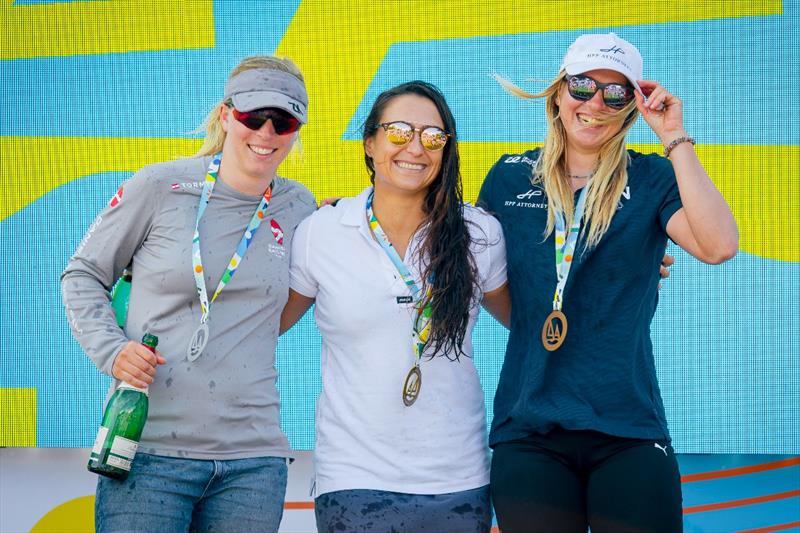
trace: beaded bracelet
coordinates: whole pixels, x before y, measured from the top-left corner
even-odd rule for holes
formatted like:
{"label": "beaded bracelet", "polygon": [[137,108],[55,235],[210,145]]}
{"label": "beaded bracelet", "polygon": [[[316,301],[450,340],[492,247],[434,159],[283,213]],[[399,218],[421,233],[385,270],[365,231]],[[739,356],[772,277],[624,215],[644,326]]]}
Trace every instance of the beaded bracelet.
{"label": "beaded bracelet", "polygon": [[695,146],[695,141],[692,137],[686,136],[682,136],[677,138],[672,141],[665,147],[664,152],[664,156],[668,158],[673,149],[680,144],[686,142],[688,142]]}

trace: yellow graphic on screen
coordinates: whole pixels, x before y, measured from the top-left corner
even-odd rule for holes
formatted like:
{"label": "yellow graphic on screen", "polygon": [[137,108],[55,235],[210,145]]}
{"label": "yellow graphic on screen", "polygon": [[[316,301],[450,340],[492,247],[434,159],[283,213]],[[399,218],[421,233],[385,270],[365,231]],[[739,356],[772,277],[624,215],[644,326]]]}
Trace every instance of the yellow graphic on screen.
{"label": "yellow graphic on screen", "polygon": [[[782,15],[781,1],[714,1],[693,3],[682,0],[630,3],[615,11],[596,1],[570,1],[567,15],[564,1],[521,2],[517,0],[454,0],[446,3],[393,0],[350,1],[306,0],[300,4],[275,53],[295,59],[306,77],[311,102],[309,124],[301,130],[305,160],[323,161],[347,180],[321,180],[302,159],[288,159],[280,172],[308,184],[318,198],[354,195],[367,184],[360,141],[340,140],[390,47],[396,43],[472,38],[476,37],[759,16]],[[168,50],[211,48],[215,47],[215,25],[212,0],[109,0],[20,5],[10,0],[0,0],[0,60]],[[696,151],[735,213],[741,235],[740,250],[766,259],[800,262],[800,147],[795,145],[712,145],[699,143]],[[94,174],[117,171],[132,172],[151,162],[173,159],[196,152],[199,141],[181,138],[42,137],[0,136],[0,188],[8,193],[0,195],[0,223],[63,184]],[[0,446],[37,446],[37,391],[33,388],[0,388]],[[503,152],[519,152],[534,147],[536,143],[460,142],[465,198],[473,202],[487,170]],[[80,498],[56,508],[34,527],[34,531],[48,531],[71,516],[87,516],[92,500]],[[416,57],[420,61],[447,61],[448,47],[443,44],[441,58]],[[641,152],[661,152],[661,145],[633,145]]]}
{"label": "yellow graphic on screen", "polygon": [[[562,2],[520,3],[512,0],[487,2],[478,0],[448,2],[446,14],[438,3],[383,1],[336,3],[337,16],[332,16],[330,2],[306,0],[300,4],[276,52],[294,59],[305,73],[310,95],[310,123],[302,132],[305,158],[329,162],[348,180],[320,180],[302,160],[288,160],[281,171],[308,184],[319,198],[357,194],[367,183],[360,142],[339,140],[392,43],[435,40],[627,25],[649,24],[781,14],[781,2],[726,1],[695,4],[678,1],[660,2],[657,10],[647,3],[630,4],[623,10],[609,10],[595,1],[570,2],[570,16],[564,18]],[[13,6],[7,0],[0,11],[5,20],[3,58],[213,46],[214,26],[212,1],[166,2],[107,0],[96,2]],[[800,262],[800,226],[784,223],[785,214],[800,213],[800,155],[796,146],[697,146],[698,153],[734,211],[741,230],[741,250],[764,258]],[[198,143],[176,139],[42,138],[0,137],[3,168],[16,168],[15,175],[2,174],[0,186],[18,191],[0,204],[0,222],[60,185],[89,174],[117,170],[132,171],[147,163],[193,153]],[[526,150],[534,144],[487,142],[461,142],[465,198],[474,200],[485,173],[501,153]],[[645,152],[662,150],[659,145],[634,147]],[[22,188],[15,176],[29,176]],[[765,232],[765,228],[782,228],[776,233]],[[457,25],[449,14],[458,14]]]}
{"label": "yellow graphic on screen", "polygon": [[37,443],[36,435],[37,391],[33,388],[0,388],[0,447],[35,447]]}
{"label": "yellow graphic on screen", "polygon": [[42,57],[181,49],[212,48],[214,44],[213,0],[105,0],[24,5],[14,4],[13,0],[0,0],[0,18],[2,25],[0,60]]}
{"label": "yellow graphic on screen", "polygon": [[[15,190],[15,195],[3,194],[0,206],[0,222],[56,188],[73,180],[97,173],[119,171],[134,171],[149,163],[169,160],[188,155],[199,150],[200,142],[196,140],[175,138],[18,137],[0,137],[0,168],[15,169],[14,172],[0,172],[0,190]],[[20,186],[19,176],[25,176],[26,187]]]}
{"label": "yellow graphic on screen", "polygon": [[[339,10],[340,16],[331,16],[328,2],[306,0],[300,5],[276,52],[297,62],[305,76],[309,91],[309,125],[302,130],[306,157],[336,165],[336,174],[348,176],[348,182],[330,180],[312,189],[319,198],[353,195],[368,184],[360,141],[332,141],[341,137],[391,45],[397,42],[456,39],[484,36],[688,21],[781,14],[781,1],[753,2],[737,1],[693,3],[681,1],[661,1],[655,10],[650,2],[629,3],[621,10],[610,10],[603,2],[576,2],[460,1],[448,2],[445,10],[441,3],[392,1],[352,2]],[[795,222],[800,214],[800,155],[797,146],[706,146],[696,148],[708,171],[730,204],[740,226],[740,250],[765,258],[787,261],[800,261],[800,228],[798,224],[785,224],[785,217],[794,213]],[[465,199],[474,201],[486,172],[502,153],[523,151],[532,148],[533,144],[461,141],[460,146]],[[317,183],[310,168],[289,163],[284,167],[293,167],[286,173],[309,185]],[[635,146],[642,152],[661,152],[661,145]],[[778,233],[767,232],[764,228],[782,228]],[[420,61],[435,61],[443,59],[420,57]],[[564,17],[564,8],[569,5],[569,17]]]}

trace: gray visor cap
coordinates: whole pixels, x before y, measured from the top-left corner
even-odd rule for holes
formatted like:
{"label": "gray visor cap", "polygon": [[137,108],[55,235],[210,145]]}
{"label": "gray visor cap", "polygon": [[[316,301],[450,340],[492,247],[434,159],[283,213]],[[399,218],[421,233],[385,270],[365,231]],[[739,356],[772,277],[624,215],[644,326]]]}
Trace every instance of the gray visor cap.
{"label": "gray visor cap", "polygon": [[285,110],[300,120],[303,124],[307,123],[307,112],[308,98],[304,83],[290,73],[271,69],[251,69],[242,72],[230,79],[225,85],[224,100],[230,99],[237,110],[245,112],[267,107],[275,107]]}

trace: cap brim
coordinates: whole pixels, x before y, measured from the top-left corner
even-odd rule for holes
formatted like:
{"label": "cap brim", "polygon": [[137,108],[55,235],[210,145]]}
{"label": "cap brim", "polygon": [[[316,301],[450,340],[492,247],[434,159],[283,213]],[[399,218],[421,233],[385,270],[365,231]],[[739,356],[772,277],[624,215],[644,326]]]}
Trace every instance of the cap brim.
{"label": "cap brim", "polygon": [[593,70],[605,69],[614,71],[624,75],[635,89],[641,93],[644,97],[644,93],[642,92],[637,80],[632,78],[629,72],[612,63],[594,61],[589,62],[576,62],[562,67],[568,75],[578,75]]}
{"label": "cap brim", "polygon": [[307,120],[306,108],[303,104],[289,97],[282,93],[273,91],[251,91],[236,94],[231,97],[234,107],[240,111],[245,112],[268,107],[280,108],[286,111],[298,119],[301,123],[306,124]]}

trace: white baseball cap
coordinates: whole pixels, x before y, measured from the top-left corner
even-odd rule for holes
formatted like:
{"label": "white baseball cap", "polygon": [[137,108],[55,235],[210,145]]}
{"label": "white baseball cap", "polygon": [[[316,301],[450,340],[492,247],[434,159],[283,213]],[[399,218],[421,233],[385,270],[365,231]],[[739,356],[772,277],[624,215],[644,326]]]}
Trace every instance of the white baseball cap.
{"label": "white baseball cap", "polygon": [[578,37],[568,49],[561,64],[561,69],[566,71],[567,75],[575,75],[598,69],[609,69],[623,74],[630,82],[633,87],[642,93],[637,81],[643,79],[643,62],[641,54],[635,46],[613,33],[605,34],[585,34]]}

